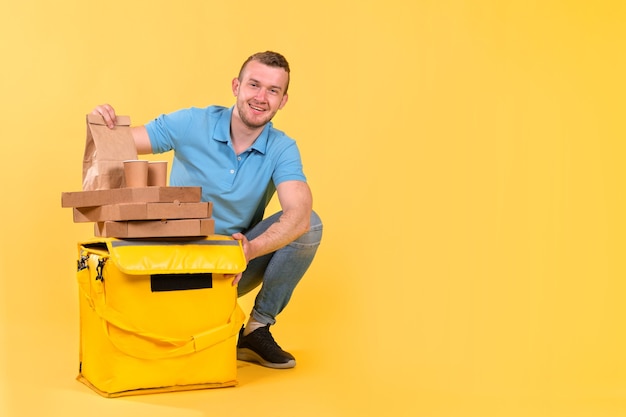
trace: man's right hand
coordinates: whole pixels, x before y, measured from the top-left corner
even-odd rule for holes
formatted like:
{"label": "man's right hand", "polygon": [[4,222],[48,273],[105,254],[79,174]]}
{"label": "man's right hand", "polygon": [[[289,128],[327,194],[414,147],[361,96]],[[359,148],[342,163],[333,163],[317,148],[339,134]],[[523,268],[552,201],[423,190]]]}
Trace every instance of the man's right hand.
{"label": "man's right hand", "polygon": [[[131,131],[137,150],[138,154],[148,154],[152,153],[152,147],[147,130],[146,130],[145,126],[137,126],[131,127]],[[114,108],[108,104],[103,104],[96,107],[90,114],[102,116],[104,121],[108,127],[112,129],[115,127],[116,119],[116,114]]]}
{"label": "man's right hand", "polygon": [[98,106],[90,113],[96,115],[100,115],[103,117],[104,121],[109,128],[114,128],[116,121],[116,116],[114,108],[108,104],[103,104]]}

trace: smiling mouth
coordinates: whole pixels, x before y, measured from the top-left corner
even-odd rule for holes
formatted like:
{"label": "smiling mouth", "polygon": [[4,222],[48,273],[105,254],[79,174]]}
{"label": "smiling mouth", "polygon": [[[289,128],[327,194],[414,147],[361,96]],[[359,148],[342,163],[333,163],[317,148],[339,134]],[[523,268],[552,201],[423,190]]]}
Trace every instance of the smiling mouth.
{"label": "smiling mouth", "polygon": [[266,110],[263,108],[258,106],[252,105],[254,104],[249,104],[249,107],[253,110],[259,112],[263,112]]}

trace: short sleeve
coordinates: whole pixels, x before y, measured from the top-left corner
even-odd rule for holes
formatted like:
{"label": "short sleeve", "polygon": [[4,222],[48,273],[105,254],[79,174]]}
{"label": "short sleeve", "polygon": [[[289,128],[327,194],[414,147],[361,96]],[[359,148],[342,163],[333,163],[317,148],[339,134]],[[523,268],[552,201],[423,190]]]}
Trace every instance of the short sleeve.
{"label": "short sleeve", "polygon": [[172,113],[161,115],[145,125],[148,133],[152,148],[153,153],[161,153],[169,151],[176,147],[176,142],[179,138],[183,138],[189,127],[192,119],[189,110],[180,110]]}
{"label": "short sleeve", "polygon": [[274,172],[272,176],[272,180],[276,186],[283,182],[293,180],[303,181],[306,182],[306,178],[303,171],[303,166],[299,150],[295,141],[289,139],[289,143],[278,156]]}

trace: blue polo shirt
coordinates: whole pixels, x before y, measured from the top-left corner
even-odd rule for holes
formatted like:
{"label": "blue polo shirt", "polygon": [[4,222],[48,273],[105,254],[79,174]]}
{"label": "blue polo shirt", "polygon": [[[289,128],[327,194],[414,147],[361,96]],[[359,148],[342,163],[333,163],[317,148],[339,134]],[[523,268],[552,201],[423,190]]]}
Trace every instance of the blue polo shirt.
{"label": "blue polo shirt", "polygon": [[237,232],[245,231],[263,219],[265,209],[279,183],[290,180],[305,181],[300,154],[295,141],[273,127],[270,121],[251,147],[238,155],[234,151],[230,135],[230,122],[233,109],[219,106],[212,106],[205,108],[191,108],[160,116],[146,125],[154,154],[175,150],[170,176],[170,186],[202,186],[202,200],[212,202],[216,233],[227,235]]}

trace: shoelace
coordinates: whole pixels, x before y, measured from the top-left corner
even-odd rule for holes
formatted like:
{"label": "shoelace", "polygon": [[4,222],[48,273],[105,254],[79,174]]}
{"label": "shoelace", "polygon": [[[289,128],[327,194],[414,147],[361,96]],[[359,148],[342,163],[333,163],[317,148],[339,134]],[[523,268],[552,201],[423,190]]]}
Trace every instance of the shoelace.
{"label": "shoelace", "polygon": [[263,348],[277,349],[282,352],[282,349],[275,341],[268,328],[269,326],[264,327],[260,328],[256,331],[259,332],[257,340],[261,344]]}

